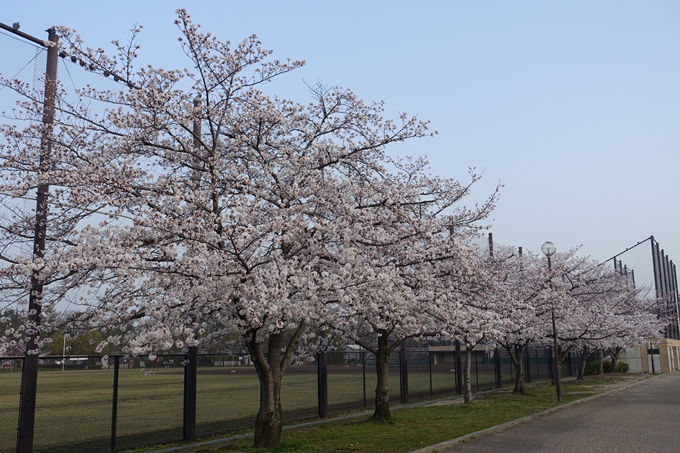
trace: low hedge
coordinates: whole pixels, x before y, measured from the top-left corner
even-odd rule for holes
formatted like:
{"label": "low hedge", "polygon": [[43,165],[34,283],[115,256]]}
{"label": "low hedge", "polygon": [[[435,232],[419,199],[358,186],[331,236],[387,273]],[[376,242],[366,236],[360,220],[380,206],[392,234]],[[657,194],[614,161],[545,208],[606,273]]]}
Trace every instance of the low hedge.
{"label": "low hedge", "polygon": [[[586,363],[584,374],[587,375],[594,375],[598,373],[598,361],[592,361]],[[629,369],[629,365],[622,361],[618,361],[618,373],[627,373]],[[604,373],[608,373],[612,372],[612,360],[603,360],[603,367]]]}

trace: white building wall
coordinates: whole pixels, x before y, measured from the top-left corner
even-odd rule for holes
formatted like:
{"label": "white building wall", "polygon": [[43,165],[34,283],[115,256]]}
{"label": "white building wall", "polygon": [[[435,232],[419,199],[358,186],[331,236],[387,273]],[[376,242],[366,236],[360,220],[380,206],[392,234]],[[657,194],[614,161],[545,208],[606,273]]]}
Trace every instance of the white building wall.
{"label": "white building wall", "polygon": [[633,348],[622,351],[620,355],[620,360],[628,364],[629,366],[629,373],[643,373],[642,363],[642,359],[641,355],[640,348]]}

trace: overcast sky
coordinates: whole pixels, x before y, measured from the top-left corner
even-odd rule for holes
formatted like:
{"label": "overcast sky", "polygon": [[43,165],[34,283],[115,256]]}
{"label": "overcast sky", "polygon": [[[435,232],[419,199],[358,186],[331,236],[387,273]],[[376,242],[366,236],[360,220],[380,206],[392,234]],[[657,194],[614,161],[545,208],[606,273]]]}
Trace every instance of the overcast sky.
{"label": "overcast sky", "polygon": [[[305,103],[309,100],[305,84],[319,81],[352,89],[365,100],[385,100],[387,117],[406,112],[430,120],[437,137],[408,142],[391,150],[398,155],[428,155],[434,174],[465,179],[468,167],[475,167],[484,174],[467,203],[484,200],[499,181],[504,185],[500,201],[489,222],[497,242],[537,251],[545,240],[552,240],[560,251],[583,244],[581,253],[602,261],[653,234],[674,261],[680,260],[680,215],[676,205],[680,186],[680,1],[577,1],[561,2],[529,1],[259,1],[121,1],[3,1],[0,23],[20,22],[22,31],[42,38],[50,25],[65,25],[78,30],[89,47],[106,47],[113,39],[126,40],[134,23],[142,25],[140,62],[171,68],[187,66],[176,40],[175,8],[186,7],[196,23],[220,38],[236,42],[255,33],[277,58],[306,59],[306,67],[288,74],[270,87],[276,93]],[[650,255],[629,257],[631,267],[652,264]]]}

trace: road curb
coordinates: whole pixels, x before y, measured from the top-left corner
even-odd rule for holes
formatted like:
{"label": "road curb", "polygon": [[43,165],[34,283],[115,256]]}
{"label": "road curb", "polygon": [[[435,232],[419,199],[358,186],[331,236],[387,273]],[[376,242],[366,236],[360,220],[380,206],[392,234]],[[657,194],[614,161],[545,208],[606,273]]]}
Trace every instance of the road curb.
{"label": "road curb", "polygon": [[411,453],[444,453],[443,450],[484,436],[499,432],[522,423],[538,418],[563,409],[598,398],[624,390],[658,377],[663,376],[663,374],[651,376],[644,379],[620,386],[607,391],[593,395],[568,403],[517,419],[508,422],[471,433],[446,441],[410,452]]}

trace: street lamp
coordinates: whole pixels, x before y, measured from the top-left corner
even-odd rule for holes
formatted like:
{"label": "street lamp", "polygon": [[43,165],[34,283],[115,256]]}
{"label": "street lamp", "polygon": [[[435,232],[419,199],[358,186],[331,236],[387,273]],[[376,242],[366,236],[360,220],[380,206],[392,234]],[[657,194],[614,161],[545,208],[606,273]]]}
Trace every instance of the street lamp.
{"label": "street lamp", "polygon": [[[558,402],[562,400],[561,383],[561,365],[558,356],[557,331],[556,326],[554,304],[551,304],[551,309],[553,333],[555,357],[555,379],[557,398]],[[547,257],[550,283],[551,290],[552,288],[552,283],[551,281],[552,277],[551,256],[557,251],[555,246],[552,242],[548,241],[541,246],[542,253]]]}
{"label": "street lamp", "polygon": [[65,369],[65,363],[66,357],[65,359],[66,345],[66,341],[69,337],[70,336],[66,333],[64,333],[63,336],[63,341],[62,360],[62,371],[66,370]]}

